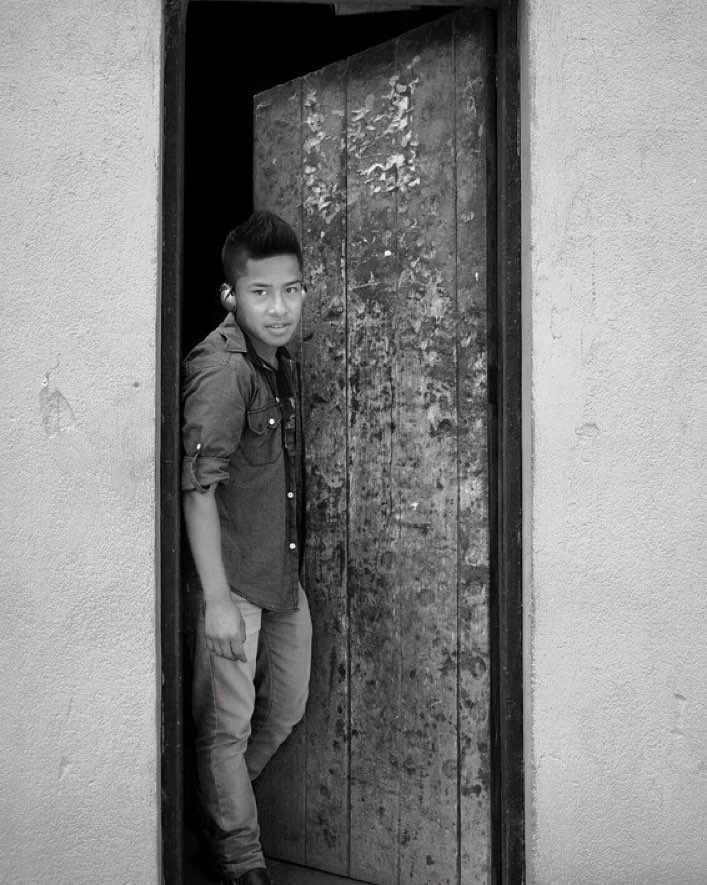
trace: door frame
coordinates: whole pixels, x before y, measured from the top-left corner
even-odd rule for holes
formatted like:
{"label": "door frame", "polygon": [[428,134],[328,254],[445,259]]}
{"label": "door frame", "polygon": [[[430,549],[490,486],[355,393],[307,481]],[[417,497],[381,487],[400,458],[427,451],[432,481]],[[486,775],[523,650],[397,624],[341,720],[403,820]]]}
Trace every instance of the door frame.
{"label": "door frame", "polygon": [[[521,205],[519,0],[463,0],[453,5],[492,8],[495,18],[496,62],[496,298],[489,311],[497,331],[489,347],[489,399],[496,407],[495,438],[490,438],[491,602],[491,637],[492,831],[493,885],[522,885],[525,881],[525,820],[523,744],[523,668],[521,408]],[[187,6],[201,0],[163,0],[164,74],[162,136],[162,266],[159,338],[160,342],[159,537],[161,652],[161,793],[162,881],[167,885],[182,885],[183,780],[182,761],[183,698],[179,594],[180,580],[180,353],[184,230],[185,61]],[[377,5],[408,7],[408,0],[338,0],[337,5],[373,11]],[[449,5],[449,0],[414,0],[416,6]],[[307,0],[316,3],[328,3],[332,0]]]}

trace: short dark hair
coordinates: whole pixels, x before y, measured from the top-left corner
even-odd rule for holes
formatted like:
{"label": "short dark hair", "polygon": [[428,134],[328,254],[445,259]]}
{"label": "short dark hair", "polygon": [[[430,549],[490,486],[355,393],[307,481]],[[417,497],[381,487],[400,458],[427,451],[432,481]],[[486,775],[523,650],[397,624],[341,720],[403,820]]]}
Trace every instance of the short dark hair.
{"label": "short dark hair", "polygon": [[225,277],[228,283],[235,285],[238,276],[245,271],[245,264],[249,258],[258,260],[284,254],[296,256],[301,270],[302,266],[302,251],[297,235],[291,226],[280,217],[269,211],[257,211],[231,231],[226,238],[222,251],[222,260]]}

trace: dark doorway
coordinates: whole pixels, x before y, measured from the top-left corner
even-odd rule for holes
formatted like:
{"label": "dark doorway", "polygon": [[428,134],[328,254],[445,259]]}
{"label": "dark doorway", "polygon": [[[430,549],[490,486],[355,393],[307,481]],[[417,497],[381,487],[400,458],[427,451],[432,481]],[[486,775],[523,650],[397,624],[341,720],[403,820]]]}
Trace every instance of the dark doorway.
{"label": "dark doorway", "polygon": [[[451,8],[437,7],[414,11],[341,16],[328,6],[204,2],[191,5],[187,20],[186,67],[186,129],[184,295],[182,318],[182,353],[186,352],[223,319],[216,292],[221,281],[220,248],[227,231],[253,209],[253,98],[272,88],[354,55],[447,15]],[[329,814],[323,828],[329,842],[338,838],[339,847],[310,845],[305,853],[300,827],[305,827],[305,814],[292,794],[306,787],[287,771],[302,771],[305,753],[302,734],[296,734],[260,794],[264,845],[277,856],[344,874],[349,868],[346,831],[344,808]],[[189,824],[192,785],[188,701],[189,672],[185,665],[185,698],[186,820]],[[343,807],[348,805],[347,783],[336,784],[346,773],[339,749],[332,760],[338,771],[326,778],[327,789],[340,790]],[[333,598],[319,607],[325,609],[317,619],[317,600],[311,599],[321,634],[336,618],[330,613],[342,605]],[[394,863],[397,851],[382,844],[371,853],[369,864]],[[325,642],[314,662],[327,668],[334,650]],[[450,721],[446,755],[455,754],[456,719]],[[321,817],[325,807],[338,805],[334,799],[310,810],[310,818]],[[333,721],[319,723],[319,740],[325,743]],[[187,846],[187,876],[194,876],[192,842]],[[443,832],[456,816],[456,795],[449,800],[451,820],[439,826]],[[375,874],[352,862],[351,871],[366,879]],[[450,713],[455,711],[454,685],[449,684]],[[432,827],[426,837],[420,832],[416,844],[433,840]],[[429,843],[424,847],[429,864],[434,850]],[[282,809],[272,821],[268,805]],[[428,38],[424,31],[417,40],[421,50]],[[313,680],[326,681],[319,667]],[[454,220],[451,216],[447,236],[453,236]],[[287,216],[288,206],[271,206]],[[324,526],[316,526],[318,537],[327,534]],[[467,815],[462,814],[458,823],[469,826]],[[435,58],[436,47],[428,47],[429,59]],[[444,862],[455,868],[454,854]],[[372,797],[365,802],[373,811],[375,803]],[[454,119],[452,105],[444,116]],[[429,874],[423,860],[422,880]],[[312,797],[319,795],[319,786],[313,787]],[[451,145],[448,166],[456,149]],[[326,556],[326,542],[318,554]],[[457,468],[450,463],[450,471],[456,476]],[[384,826],[380,838],[387,843]],[[303,807],[310,804],[303,793]],[[338,251],[339,242],[329,244]],[[414,56],[414,44],[407,51]]]}
{"label": "dark doorway", "polygon": [[[182,874],[182,728],[189,715],[182,698],[179,610],[179,368],[181,355],[222,319],[217,290],[221,281],[220,246],[227,231],[252,209],[252,96],[447,14],[453,7],[430,6],[418,10],[337,16],[332,6],[201,0],[165,0],[164,235],[162,318],[161,542],[160,555],[162,570],[163,868],[166,885],[188,885]],[[496,137],[498,146],[497,302],[494,350],[489,350],[489,401],[498,409],[498,433],[488,441],[497,456],[497,473],[489,479],[498,492],[497,507],[490,515],[496,530],[495,555],[498,565],[491,614],[494,835],[493,883],[523,883],[523,810],[520,533],[520,221],[518,9],[516,0],[468,1],[464,4],[494,7],[498,90]]]}

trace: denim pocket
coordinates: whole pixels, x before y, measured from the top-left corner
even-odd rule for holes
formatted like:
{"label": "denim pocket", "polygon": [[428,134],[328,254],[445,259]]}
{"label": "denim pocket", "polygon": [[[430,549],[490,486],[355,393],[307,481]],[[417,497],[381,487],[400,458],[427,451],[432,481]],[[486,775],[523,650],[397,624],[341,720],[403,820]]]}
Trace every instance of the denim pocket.
{"label": "denim pocket", "polygon": [[247,429],[242,439],[241,446],[244,455],[248,462],[254,465],[263,465],[276,461],[282,452],[282,444],[280,427],[282,418],[279,406],[274,403],[263,408],[249,410],[246,415]]}

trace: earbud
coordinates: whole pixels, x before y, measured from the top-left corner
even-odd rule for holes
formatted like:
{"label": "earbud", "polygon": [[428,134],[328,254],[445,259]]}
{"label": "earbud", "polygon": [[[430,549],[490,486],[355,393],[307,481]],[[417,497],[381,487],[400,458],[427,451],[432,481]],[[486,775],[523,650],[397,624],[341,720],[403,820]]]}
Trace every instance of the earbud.
{"label": "earbud", "polygon": [[223,307],[227,312],[231,312],[235,311],[236,305],[236,296],[232,286],[226,282],[220,285],[220,300]]}

